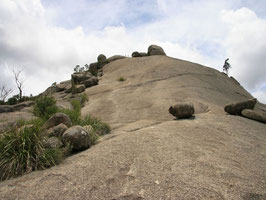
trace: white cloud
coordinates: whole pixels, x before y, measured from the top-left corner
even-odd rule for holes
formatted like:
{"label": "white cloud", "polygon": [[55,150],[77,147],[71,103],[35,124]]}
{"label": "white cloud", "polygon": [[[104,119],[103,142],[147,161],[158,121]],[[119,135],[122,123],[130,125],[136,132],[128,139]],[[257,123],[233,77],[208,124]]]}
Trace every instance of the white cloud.
{"label": "white cloud", "polygon": [[[31,93],[36,94],[46,89],[51,83],[69,79],[75,65],[83,65],[96,61],[97,55],[103,52],[107,57],[115,54],[130,55],[134,50],[147,51],[148,46],[154,43],[162,46],[169,56],[187,60],[210,66],[220,70],[225,58],[229,56],[232,66],[232,75],[250,90],[259,90],[265,80],[265,59],[262,54],[265,50],[265,20],[261,19],[252,11],[246,8],[236,10],[230,9],[232,5],[226,1],[213,1],[209,0],[189,1],[158,0],[156,5],[153,1],[146,1],[142,3],[129,3],[132,1],[115,1],[101,1],[97,4],[83,0],[79,0],[74,4],[71,0],[66,0],[64,6],[54,1],[45,7],[40,0],[22,0],[18,1],[0,0],[0,66],[2,70],[7,64],[11,67],[25,67],[27,95]],[[0,74],[2,82],[8,81],[9,74]],[[143,19],[145,23],[138,23]],[[100,31],[98,27],[105,27]],[[76,23],[80,18],[80,24]],[[127,25],[131,23],[135,26]]]}
{"label": "white cloud", "polygon": [[258,18],[254,12],[246,8],[242,8],[235,11],[222,11],[222,17],[224,21],[227,25],[227,34],[225,38],[224,48],[226,49],[227,55],[230,59],[232,66],[231,72],[233,76],[239,80],[247,89],[253,91],[258,89],[262,87],[266,80],[266,59],[265,55],[266,49],[266,42],[265,38],[266,32],[266,20]]}

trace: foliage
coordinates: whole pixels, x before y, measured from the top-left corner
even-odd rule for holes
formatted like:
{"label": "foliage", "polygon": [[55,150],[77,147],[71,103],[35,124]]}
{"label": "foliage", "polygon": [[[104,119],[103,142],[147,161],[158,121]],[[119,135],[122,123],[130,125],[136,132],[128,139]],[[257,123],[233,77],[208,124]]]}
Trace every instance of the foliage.
{"label": "foliage", "polygon": [[51,149],[44,148],[42,141],[43,137],[40,133],[40,128],[42,124],[38,120],[34,122],[32,126],[27,126],[25,122],[25,126],[17,130],[13,130],[7,133],[3,134],[0,140],[0,180],[4,180],[9,178],[18,176],[33,171],[40,169],[44,169],[55,165],[61,162],[63,158],[63,154],[61,149],[55,148],[49,148]]}
{"label": "foliage", "polygon": [[44,119],[48,119],[54,114],[58,111],[58,109],[56,105],[56,101],[53,97],[45,96],[40,96],[36,101],[34,108],[34,114],[39,117]]}
{"label": "foliage", "polygon": [[71,120],[73,125],[79,125],[80,123],[81,110],[81,106],[79,101],[75,99],[71,101],[72,109],[60,109],[59,112],[61,112],[69,116]]}
{"label": "foliage", "polygon": [[122,82],[126,80],[124,77],[121,77],[117,79],[119,80],[117,81]]}
{"label": "foliage", "polygon": [[96,131],[92,130],[94,131],[91,131],[89,132],[91,145],[95,145],[96,144],[98,139],[99,139],[99,136]]}
{"label": "foliage", "polygon": [[71,120],[73,125],[80,125],[82,126],[91,125],[94,131],[95,131],[100,135],[104,135],[110,133],[110,127],[109,125],[94,117],[89,115],[84,118],[81,117],[81,105],[79,101],[77,100],[72,100],[71,103],[73,109],[61,109],[60,112],[62,112],[69,116]]}
{"label": "foliage", "polygon": [[91,125],[94,131],[95,131],[100,135],[104,135],[110,133],[110,129],[111,130],[109,125],[94,117],[90,115],[87,115],[85,118],[80,121],[80,125],[82,126]]}

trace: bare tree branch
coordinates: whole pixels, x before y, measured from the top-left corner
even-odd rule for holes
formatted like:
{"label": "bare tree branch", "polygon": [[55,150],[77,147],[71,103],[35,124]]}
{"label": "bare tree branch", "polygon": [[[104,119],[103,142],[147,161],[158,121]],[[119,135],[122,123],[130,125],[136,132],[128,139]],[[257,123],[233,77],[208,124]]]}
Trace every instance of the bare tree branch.
{"label": "bare tree branch", "polygon": [[14,91],[10,88],[8,88],[4,85],[0,87],[0,100],[4,102],[5,102],[6,99],[9,95],[10,94]]}
{"label": "bare tree branch", "polygon": [[15,82],[19,91],[19,99],[21,99],[23,94],[23,86],[25,79],[24,81],[21,77],[21,73],[22,73],[24,69],[17,70],[17,71],[13,69],[12,68],[13,75],[14,73],[15,81]]}

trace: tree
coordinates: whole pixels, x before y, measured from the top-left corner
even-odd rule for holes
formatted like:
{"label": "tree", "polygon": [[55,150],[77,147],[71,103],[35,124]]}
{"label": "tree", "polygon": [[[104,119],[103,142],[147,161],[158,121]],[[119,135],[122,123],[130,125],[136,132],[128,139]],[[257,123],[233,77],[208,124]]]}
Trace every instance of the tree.
{"label": "tree", "polygon": [[21,73],[22,73],[24,69],[17,70],[13,69],[12,71],[14,75],[16,85],[19,91],[19,100],[23,99],[22,98],[23,90],[24,82],[25,80],[21,78]]}
{"label": "tree", "polygon": [[5,102],[6,98],[14,91],[10,88],[8,88],[4,85],[0,87],[0,101]]}
{"label": "tree", "polygon": [[230,67],[231,69],[231,66],[228,61],[229,59],[228,57],[225,61],[225,62],[223,66],[223,71],[225,71],[228,76],[228,71]]}

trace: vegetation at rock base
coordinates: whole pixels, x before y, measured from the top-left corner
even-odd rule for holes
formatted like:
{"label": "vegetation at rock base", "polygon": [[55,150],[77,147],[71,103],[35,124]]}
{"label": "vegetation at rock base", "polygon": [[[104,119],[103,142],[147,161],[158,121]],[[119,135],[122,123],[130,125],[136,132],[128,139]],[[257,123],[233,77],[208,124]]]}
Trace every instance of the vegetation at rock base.
{"label": "vegetation at rock base", "polygon": [[57,148],[44,148],[42,141],[43,137],[40,131],[40,128],[42,124],[41,120],[32,121],[32,126],[27,126],[26,121],[20,129],[15,129],[2,135],[0,138],[0,180],[10,179],[8,178],[14,177],[40,169],[44,169],[55,165],[60,163],[63,159],[63,153],[61,149]]}
{"label": "vegetation at rock base", "polygon": [[82,95],[79,99],[75,99],[71,101],[72,109],[59,109],[56,105],[56,101],[53,97],[45,96],[40,96],[36,101],[34,108],[34,114],[39,118],[29,121],[24,121],[22,120],[18,121],[14,127],[0,136],[0,181],[19,176],[32,171],[44,169],[59,164],[70,151],[70,147],[67,145],[61,148],[57,147],[45,147],[45,137],[44,130],[41,128],[50,117],[57,112],[62,112],[69,116],[73,125],[78,125],[85,126],[90,125],[92,130],[89,131],[91,145],[96,144],[100,136],[111,132],[109,125],[96,118],[89,115],[84,118],[81,117],[81,104],[88,100],[86,95]]}

